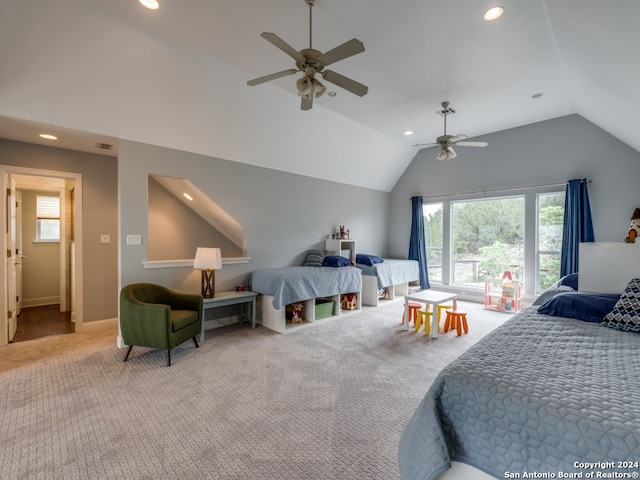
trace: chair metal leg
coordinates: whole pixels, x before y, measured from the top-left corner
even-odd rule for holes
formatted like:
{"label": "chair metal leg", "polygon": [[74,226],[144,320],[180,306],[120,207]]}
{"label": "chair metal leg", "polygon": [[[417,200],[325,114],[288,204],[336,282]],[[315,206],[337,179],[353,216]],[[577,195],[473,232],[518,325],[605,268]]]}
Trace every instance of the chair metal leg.
{"label": "chair metal leg", "polygon": [[167,349],[167,366],[170,367],[171,365],[171,354],[170,356],[171,349]]}
{"label": "chair metal leg", "polygon": [[193,338],[193,340],[195,344],[196,348],[199,348],[199,344],[195,335]]}
{"label": "chair metal leg", "polygon": [[126,362],[128,359],[130,353],[132,349],[133,345],[130,345],[127,351],[125,358],[124,358],[123,362]]}

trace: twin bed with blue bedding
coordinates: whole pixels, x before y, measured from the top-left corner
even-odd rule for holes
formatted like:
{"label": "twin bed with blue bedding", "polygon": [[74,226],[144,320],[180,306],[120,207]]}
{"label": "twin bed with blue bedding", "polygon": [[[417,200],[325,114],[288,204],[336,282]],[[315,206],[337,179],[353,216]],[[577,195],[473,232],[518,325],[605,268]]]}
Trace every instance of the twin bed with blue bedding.
{"label": "twin bed with blue bedding", "polygon": [[[560,478],[560,472],[576,475],[563,478],[585,478],[587,472],[601,472],[597,478],[626,478],[610,476],[612,472],[627,473],[640,472],[640,338],[640,280],[630,283],[622,295],[591,295],[560,287],[542,303],[523,310],[495,330],[441,372],[414,413],[402,436],[399,451],[399,463],[402,479],[429,480],[448,469],[453,461],[465,463],[496,478]],[[598,466],[585,468],[581,465],[591,463]],[[534,475],[554,474],[546,477]]]}
{"label": "twin bed with blue bedding", "polygon": [[257,305],[257,316],[260,324],[282,334],[291,330],[292,325],[287,325],[285,307],[290,304],[303,303],[305,323],[295,325],[296,328],[313,324],[316,319],[315,315],[316,305],[320,302],[333,302],[333,316],[339,315],[342,295],[353,294],[357,302],[356,310],[360,308],[360,299],[362,287],[362,275],[360,270],[352,266],[294,266],[281,268],[258,270],[250,273],[245,283],[246,288],[259,294]]}
{"label": "twin bed with blue bedding", "polygon": [[396,296],[402,296],[408,294],[408,284],[419,280],[419,275],[418,262],[414,260],[392,259],[382,258],[371,255],[358,254],[356,257],[356,267],[362,271],[363,278],[362,301],[363,305],[378,306],[381,294],[384,294],[385,298],[391,300]]}
{"label": "twin bed with blue bedding", "polygon": [[289,304],[316,298],[328,297],[346,293],[360,292],[362,288],[361,270],[351,267],[305,266],[294,266],[272,269],[258,270],[250,273],[245,283],[248,289],[257,293],[273,297],[272,302],[274,308],[280,309]]}

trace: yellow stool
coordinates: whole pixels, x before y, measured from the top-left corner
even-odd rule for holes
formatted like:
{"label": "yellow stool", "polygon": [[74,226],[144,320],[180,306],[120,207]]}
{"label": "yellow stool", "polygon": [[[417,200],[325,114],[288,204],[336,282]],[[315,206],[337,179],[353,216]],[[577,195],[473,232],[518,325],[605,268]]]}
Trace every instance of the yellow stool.
{"label": "yellow stool", "polygon": [[414,322],[415,324],[415,330],[418,332],[423,322],[425,325],[425,331],[430,330],[430,320],[432,313],[428,311],[428,307],[424,310],[418,310],[416,318]]}
{"label": "yellow stool", "polygon": [[[412,321],[416,322],[417,314],[422,304],[414,302],[409,302],[408,306],[409,310],[409,323]],[[404,323],[404,314],[403,312],[402,323],[403,325]]]}
{"label": "yellow stool", "polygon": [[[419,330],[424,318],[425,330],[425,335],[430,335],[431,324],[430,319],[432,315],[432,312],[428,311],[428,304],[425,310],[419,310],[417,313],[417,318],[415,322],[415,328],[417,332]],[[437,315],[438,334],[441,332],[440,327],[441,310],[448,309],[453,307],[450,305],[442,305],[438,304],[436,309]]]}
{"label": "yellow stool", "polygon": [[450,329],[455,328],[459,337],[464,329],[464,333],[468,333],[468,326],[466,316],[467,312],[463,310],[457,309],[452,309],[446,311],[446,318],[444,328],[445,333]]}

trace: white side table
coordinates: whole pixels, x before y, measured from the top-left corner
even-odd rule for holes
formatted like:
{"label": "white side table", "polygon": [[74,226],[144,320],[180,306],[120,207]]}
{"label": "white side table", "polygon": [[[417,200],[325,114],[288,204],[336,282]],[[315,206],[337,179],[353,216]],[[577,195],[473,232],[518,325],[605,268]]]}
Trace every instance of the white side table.
{"label": "white side table", "polygon": [[202,322],[199,342],[204,343],[204,324],[205,312],[207,309],[231,305],[240,304],[241,306],[239,317],[241,321],[246,320],[251,321],[252,329],[255,329],[256,313],[256,301],[257,293],[249,291],[224,291],[215,293],[213,298],[204,298],[203,303]]}
{"label": "white side table", "polygon": [[431,328],[431,338],[438,338],[438,325],[437,304],[443,303],[454,299],[454,308],[456,308],[456,303],[455,299],[457,295],[453,293],[436,291],[429,289],[411,294],[405,296],[405,307],[404,322],[403,326],[404,330],[409,330],[409,302],[412,301],[427,304],[431,304],[433,313],[431,316],[432,323]]}

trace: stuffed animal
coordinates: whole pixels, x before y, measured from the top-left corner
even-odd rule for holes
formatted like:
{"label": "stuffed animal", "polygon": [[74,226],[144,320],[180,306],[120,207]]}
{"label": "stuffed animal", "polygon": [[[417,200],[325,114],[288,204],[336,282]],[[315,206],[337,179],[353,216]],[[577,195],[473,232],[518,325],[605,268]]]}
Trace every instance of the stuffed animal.
{"label": "stuffed animal", "polygon": [[305,304],[301,303],[294,303],[296,304],[292,304],[293,314],[292,319],[292,323],[302,323],[302,310]]}
{"label": "stuffed animal", "polygon": [[635,243],[636,239],[640,233],[640,208],[636,208],[633,213],[628,233],[628,236],[624,240],[625,243]]}

